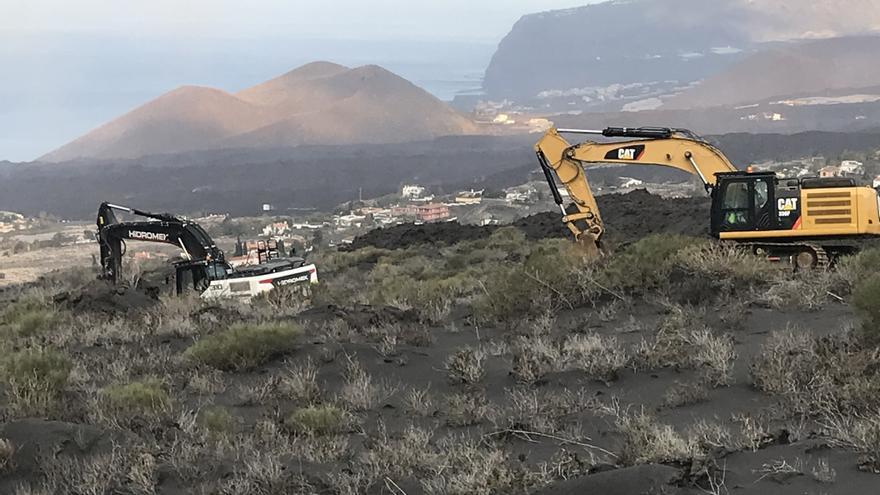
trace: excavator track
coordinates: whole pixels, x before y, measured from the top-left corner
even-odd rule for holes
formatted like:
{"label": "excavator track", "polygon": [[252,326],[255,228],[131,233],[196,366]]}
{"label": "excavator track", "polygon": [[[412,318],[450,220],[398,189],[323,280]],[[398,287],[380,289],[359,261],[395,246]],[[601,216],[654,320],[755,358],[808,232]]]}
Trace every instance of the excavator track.
{"label": "excavator track", "polygon": [[789,261],[795,269],[825,269],[831,266],[835,257],[834,253],[830,254],[826,248],[818,244],[812,243],[783,243],[761,242],[745,242],[727,241],[724,243],[747,249],[751,252],[760,256],[766,256],[773,261]]}

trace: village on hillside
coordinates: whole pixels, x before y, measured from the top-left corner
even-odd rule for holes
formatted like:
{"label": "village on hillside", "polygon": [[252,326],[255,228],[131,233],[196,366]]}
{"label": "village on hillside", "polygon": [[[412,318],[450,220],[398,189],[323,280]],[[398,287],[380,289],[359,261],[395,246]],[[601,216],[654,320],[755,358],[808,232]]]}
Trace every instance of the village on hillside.
{"label": "village on hillside", "polygon": [[[331,212],[291,212],[278,210],[271,204],[257,205],[262,212],[260,216],[236,218],[224,213],[209,214],[194,219],[212,235],[221,247],[231,255],[238,244],[247,248],[263,240],[281,241],[293,254],[302,255],[317,249],[341,246],[352,243],[354,238],[373,229],[409,223],[455,222],[480,226],[506,224],[526,216],[557,209],[543,176],[537,171],[523,184],[498,190],[472,189],[442,195],[440,189],[415,183],[402,184],[397,193],[377,198],[361,198],[339,205]],[[31,280],[38,271],[25,268],[36,259],[55,259],[80,265],[95,263],[94,226],[87,222],[69,222],[45,216],[31,218],[14,212],[0,212],[0,256],[4,261],[0,276],[0,286]],[[845,155],[836,159],[817,156],[787,161],[768,161],[751,164],[752,171],[774,171],[781,177],[835,177],[852,178],[858,183],[880,189],[880,151],[856,156]],[[591,178],[595,192],[599,195],[630,192],[641,188],[663,197],[685,197],[704,194],[702,188],[683,173],[679,181],[655,182],[640,178],[637,170],[621,168],[619,172]],[[140,243],[126,254],[135,262],[158,259],[173,254],[168,247]],[[560,187],[559,192],[567,200],[567,191]]]}

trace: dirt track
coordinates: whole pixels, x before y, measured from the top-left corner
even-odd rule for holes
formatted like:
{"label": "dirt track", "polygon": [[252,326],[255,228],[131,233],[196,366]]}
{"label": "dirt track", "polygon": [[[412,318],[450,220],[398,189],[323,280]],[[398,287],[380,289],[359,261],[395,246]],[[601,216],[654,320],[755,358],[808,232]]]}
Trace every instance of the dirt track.
{"label": "dirt track", "polygon": [[[667,199],[653,195],[644,190],[638,190],[627,194],[601,196],[597,198],[606,227],[608,241],[622,243],[630,242],[652,234],[661,233],[673,233],[695,236],[707,234],[709,219],[709,198]],[[369,246],[386,249],[404,249],[415,245],[426,244],[451,245],[459,242],[484,238],[499,228],[498,226],[472,226],[451,222],[419,225],[407,224],[372,231],[355,239],[350,249],[358,249]],[[547,212],[517,220],[512,225],[522,230],[529,239],[568,237],[570,234],[561,221],[561,215],[556,212]]]}

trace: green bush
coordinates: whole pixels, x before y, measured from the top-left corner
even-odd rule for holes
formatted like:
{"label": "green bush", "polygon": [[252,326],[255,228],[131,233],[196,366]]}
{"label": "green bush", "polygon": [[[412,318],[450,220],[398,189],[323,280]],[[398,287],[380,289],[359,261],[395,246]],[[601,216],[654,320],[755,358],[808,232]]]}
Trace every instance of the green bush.
{"label": "green bush", "polygon": [[198,423],[210,433],[221,436],[230,434],[235,430],[236,421],[234,417],[226,408],[215,406],[201,410],[198,417]]}
{"label": "green bush", "polygon": [[12,408],[25,415],[47,414],[53,404],[67,384],[72,365],[66,355],[51,349],[29,349],[12,353],[5,358],[2,365],[3,378],[9,385],[10,400]]}
{"label": "green bush", "polygon": [[861,251],[855,255],[842,258],[838,263],[838,272],[842,274],[850,283],[854,285],[860,280],[874,274],[880,273],[880,248],[872,248]]}
{"label": "green bush", "polygon": [[20,383],[29,382],[39,383],[45,390],[58,391],[63,389],[67,382],[72,365],[68,358],[60,352],[50,349],[30,349],[13,353],[6,357],[3,367],[4,375],[7,380]]}
{"label": "green bush", "polygon": [[505,321],[518,318],[530,313],[534,302],[533,297],[535,290],[532,282],[522,268],[509,265],[495,265],[493,270],[487,274],[480,284],[481,292],[477,293],[472,303],[472,307],[475,317],[483,322],[500,321]]}
{"label": "green bush", "polygon": [[314,435],[323,435],[341,433],[345,432],[349,428],[351,421],[349,413],[338,407],[331,405],[317,405],[297,409],[287,416],[285,420],[285,425],[292,431],[296,433]]}
{"label": "green bush", "polygon": [[530,251],[523,262],[488,264],[486,272],[477,277],[478,287],[472,305],[476,318],[483,321],[509,321],[557,307],[574,307],[589,299],[589,293],[581,284],[582,275],[592,268],[574,244],[566,240],[546,240],[531,244]]}
{"label": "green bush", "polygon": [[122,385],[112,385],[103,389],[103,398],[105,406],[113,413],[123,417],[158,416],[168,409],[171,403],[171,399],[162,382],[155,378],[150,378]]}
{"label": "green bush", "polygon": [[880,274],[876,273],[855,284],[852,298],[852,302],[862,319],[862,335],[872,342],[880,342]]}
{"label": "green bush", "polygon": [[301,333],[301,329],[298,325],[287,323],[267,323],[265,324],[236,324],[222,332],[202,338],[185,351],[184,355],[187,359],[223,370],[237,370],[252,369],[265,363],[273,358],[290,352],[294,349],[296,339]]}
{"label": "green bush", "polygon": [[693,244],[685,247],[676,253],[674,263],[679,267],[683,268],[690,276],[700,276],[726,284],[732,285],[732,289],[768,284],[781,275],[785,270],[783,263],[770,263],[766,259],[755,255],[740,247],[711,242]]}
{"label": "green bush", "polygon": [[48,307],[36,301],[23,301],[18,303],[10,304],[0,315],[0,328],[5,332],[10,332],[18,336],[28,337],[37,335],[50,328],[57,320],[58,316],[54,309]]}
{"label": "green bush", "polygon": [[675,257],[678,252],[687,247],[704,243],[705,241],[699,239],[677,235],[660,234],[650,236],[633,243],[620,252],[608,257],[606,262],[600,272],[599,277],[607,287],[616,289],[640,292],[657,288],[666,284],[675,262]]}

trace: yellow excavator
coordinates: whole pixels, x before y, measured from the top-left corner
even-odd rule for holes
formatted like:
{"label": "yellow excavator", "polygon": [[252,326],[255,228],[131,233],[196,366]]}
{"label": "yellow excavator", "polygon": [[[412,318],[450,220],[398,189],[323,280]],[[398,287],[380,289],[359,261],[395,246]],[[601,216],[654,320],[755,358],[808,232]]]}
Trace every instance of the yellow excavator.
{"label": "yellow excavator", "polygon": [[[588,168],[603,164],[648,165],[669,167],[687,172],[700,178],[711,198],[710,234],[715,238],[740,244],[756,253],[778,261],[787,260],[800,269],[829,265],[838,255],[855,253],[864,240],[880,235],[880,201],[874,188],[857,185],[852,178],[780,178],[773,172],[738,171],[720,150],[690,131],[682,129],[646,127],[634,128],[610,127],[603,130],[549,129],[534,148],[555,200],[562,210],[564,222],[579,243],[589,251],[600,251],[605,227],[586,174]],[[609,142],[586,142],[571,144],[561,134],[595,135],[613,139]],[[564,185],[577,211],[566,209],[554,176]]]}

